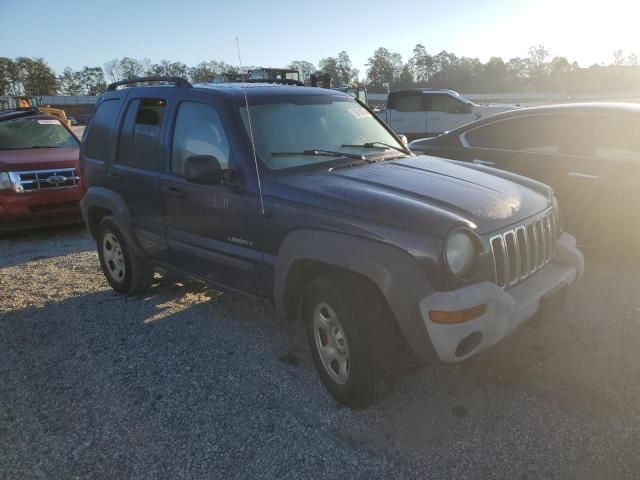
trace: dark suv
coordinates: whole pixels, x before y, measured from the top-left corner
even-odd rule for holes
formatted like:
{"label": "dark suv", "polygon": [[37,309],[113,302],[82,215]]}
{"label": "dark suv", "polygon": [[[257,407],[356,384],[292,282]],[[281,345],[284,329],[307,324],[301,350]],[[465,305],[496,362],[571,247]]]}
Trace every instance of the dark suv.
{"label": "dark suv", "polygon": [[495,344],[542,308],[550,310],[561,307],[567,288],[583,274],[583,258],[572,236],[562,232],[559,211],[549,186],[510,173],[426,156],[414,156],[388,127],[353,97],[333,90],[272,84],[190,84],[183,79],[166,79],[174,84],[125,88],[113,83],[99,100],[81,148],[82,173],[87,189],[81,206],[86,224],[97,243],[100,262],[111,287],[124,294],[142,293],[150,284],[155,266],[173,269],[206,282],[272,301],[282,318],[304,321],[314,361],[324,385],[336,399],[353,407],[371,402],[377,381],[408,362],[424,364],[433,359],[449,362],[461,361]]}

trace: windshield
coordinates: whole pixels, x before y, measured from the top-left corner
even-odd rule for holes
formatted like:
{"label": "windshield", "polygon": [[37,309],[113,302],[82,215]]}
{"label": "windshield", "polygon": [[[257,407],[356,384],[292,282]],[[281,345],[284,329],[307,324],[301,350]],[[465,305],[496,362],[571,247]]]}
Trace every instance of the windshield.
{"label": "windshield", "polygon": [[[280,170],[317,164],[334,162],[342,157],[337,153],[356,154],[376,157],[393,152],[395,157],[403,147],[370,113],[351,98],[340,96],[316,95],[299,95],[268,100],[255,98],[249,100],[260,104],[250,104],[251,121],[257,154],[262,162],[271,170]],[[335,151],[336,155],[315,156],[302,153],[311,150]],[[241,105],[240,111],[247,134],[249,130],[246,108]],[[281,152],[300,153],[299,155],[282,155]]]}
{"label": "windshield", "polygon": [[0,122],[0,150],[10,150],[44,148],[78,147],[78,142],[72,134],[56,119],[44,119],[36,117],[20,117]]}

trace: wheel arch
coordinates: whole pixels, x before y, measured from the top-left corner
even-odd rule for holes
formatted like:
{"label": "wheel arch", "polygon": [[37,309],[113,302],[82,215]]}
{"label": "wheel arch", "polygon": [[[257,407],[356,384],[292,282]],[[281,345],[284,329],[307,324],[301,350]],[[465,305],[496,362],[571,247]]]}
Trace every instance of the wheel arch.
{"label": "wheel arch", "polygon": [[304,229],[290,233],[280,247],[275,266],[273,295],[277,313],[288,320],[298,319],[307,282],[316,275],[326,272],[343,272],[354,275],[373,286],[385,302],[397,326],[416,357],[425,362],[436,357],[419,309],[419,301],[434,290],[426,274],[409,253],[395,246],[378,241],[336,232]]}
{"label": "wheel arch", "polygon": [[112,216],[128,244],[137,255],[145,257],[146,254],[136,238],[132,233],[131,224],[131,213],[122,197],[112,190],[103,187],[96,186],[88,188],[81,203],[81,208],[85,224],[94,239],[96,239],[97,229],[100,221],[107,216]]}

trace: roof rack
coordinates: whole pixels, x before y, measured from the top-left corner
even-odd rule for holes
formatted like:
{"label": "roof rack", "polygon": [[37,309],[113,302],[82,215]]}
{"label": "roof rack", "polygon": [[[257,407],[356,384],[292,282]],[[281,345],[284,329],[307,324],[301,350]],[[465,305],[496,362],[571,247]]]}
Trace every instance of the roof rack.
{"label": "roof rack", "polygon": [[305,86],[304,83],[297,80],[289,79],[245,79],[243,83],[260,83],[279,84],[290,85],[301,86]]}
{"label": "roof rack", "polygon": [[136,77],[112,83],[107,87],[107,91],[112,91],[116,90],[119,86],[136,83],[157,82],[163,82],[174,83],[176,87],[187,88],[192,88],[192,84],[185,79],[181,77],[171,76],[148,76],[146,77]]}

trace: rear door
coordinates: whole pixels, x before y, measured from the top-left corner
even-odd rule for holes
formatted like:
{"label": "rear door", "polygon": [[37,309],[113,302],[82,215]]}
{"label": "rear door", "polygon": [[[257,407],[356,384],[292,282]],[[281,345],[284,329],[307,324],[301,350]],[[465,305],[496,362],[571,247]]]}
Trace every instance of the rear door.
{"label": "rear door", "polygon": [[389,125],[395,133],[406,135],[410,139],[421,138],[427,136],[427,117],[426,106],[423,100],[424,97],[421,91],[413,91],[409,92],[393,92],[389,94],[388,103],[388,117]]}
{"label": "rear door", "polygon": [[637,252],[640,244],[640,227],[636,220],[640,212],[640,195],[638,195],[638,179],[640,179],[640,138],[637,133],[640,129],[640,123],[632,118],[614,115],[594,114],[581,116],[575,120],[576,128],[581,134],[582,142],[575,142],[571,147],[576,158],[567,174],[572,187],[582,192],[582,202],[586,208],[582,217],[578,219],[586,242],[598,245],[615,245],[616,249]]}
{"label": "rear door", "polygon": [[128,98],[120,128],[114,160],[107,172],[109,186],[123,198],[130,211],[133,231],[142,246],[150,255],[161,258],[167,255],[167,248],[164,236],[164,222],[160,201],[159,178],[164,158],[161,139],[166,122],[166,104],[175,93],[167,91],[162,96],[154,92],[147,94],[142,90],[132,94]]}
{"label": "rear door", "polygon": [[229,110],[221,99],[205,92],[193,90],[180,92],[170,143],[170,158],[168,171],[161,178],[162,201],[166,228],[166,236],[170,251],[171,263],[191,273],[228,287],[251,293],[258,293],[254,264],[262,259],[262,255],[256,250],[249,229],[257,223],[257,197],[255,193],[229,185],[201,185],[188,182],[184,177],[184,162],[190,155],[214,155],[223,169],[236,167],[235,153],[227,133],[232,123]]}

